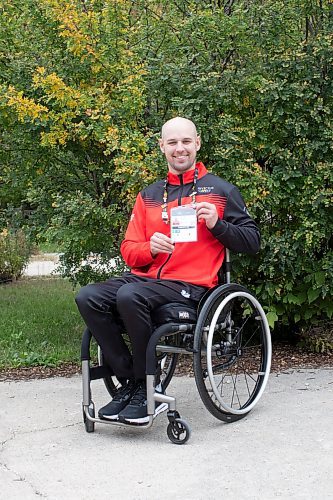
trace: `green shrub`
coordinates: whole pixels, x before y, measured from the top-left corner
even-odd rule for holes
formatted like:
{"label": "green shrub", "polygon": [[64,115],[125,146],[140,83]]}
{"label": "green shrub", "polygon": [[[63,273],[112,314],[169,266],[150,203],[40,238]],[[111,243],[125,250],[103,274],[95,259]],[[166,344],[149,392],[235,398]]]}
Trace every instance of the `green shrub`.
{"label": "green shrub", "polygon": [[20,277],[29,259],[30,253],[30,242],[22,229],[15,230],[4,228],[0,233],[0,282],[16,279]]}
{"label": "green shrub", "polygon": [[313,352],[318,353],[329,353],[333,351],[333,322],[322,321],[315,326],[308,328],[303,329],[300,333],[300,339],[299,345],[308,349]]}
{"label": "green shrub", "polygon": [[[193,119],[199,128],[203,141],[200,157],[210,170],[238,186],[246,201],[251,214],[260,225],[262,236],[261,252],[256,259],[232,254],[234,279],[246,285],[257,294],[265,309],[271,327],[289,332],[297,331],[333,317],[333,260],[332,237],[333,218],[332,203],[333,170],[332,166],[333,54],[332,36],[333,22],[333,5],[314,2],[284,2],[284,9],[276,0],[247,2],[237,2],[227,16],[224,7],[218,8],[210,2],[197,2],[191,13],[177,20],[177,37],[166,36],[161,49],[159,41],[168,21],[157,19],[150,43],[156,47],[152,52],[147,78],[151,100],[149,120],[156,129],[163,115],[167,118],[179,114]],[[168,13],[176,5],[169,2]],[[167,20],[172,24],[172,15]]]}
{"label": "green shrub", "polygon": [[[33,0],[21,5],[9,1],[13,15],[0,17],[7,42],[0,80],[0,144],[0,163],[4,164],[0,177],[0,206],[27,204],[33,211],[29,223],[37,238],[48,230],[46,238],[61,245],[63,253],[61,260],[63,275],[80,284],[101,279],[115,270],[108,267],[110,260],[117,260],[119,245],[137,189],[158,177],[165,177],[165,165],[154,138],[164,120],[179,114],[194,119],[204,141],[199,157],[210,170],[238,186],[262,232],[262,250],[256,259],[233,254],[233,279],[245,284],[259,296],[271,325],[289,332],[301,330],[333,316],[332,296],[333,292],[332,202],[333,170],[332,158],[333,66],[333,2],[259,0],[230,2],[178,1],[141,2],[107,2],[42,2]],[[91,259],[101,255],[101,266]],[[72,29],[72,19],[76,19],[77,32]],[[62,4],[69,8],[64,17]]]}

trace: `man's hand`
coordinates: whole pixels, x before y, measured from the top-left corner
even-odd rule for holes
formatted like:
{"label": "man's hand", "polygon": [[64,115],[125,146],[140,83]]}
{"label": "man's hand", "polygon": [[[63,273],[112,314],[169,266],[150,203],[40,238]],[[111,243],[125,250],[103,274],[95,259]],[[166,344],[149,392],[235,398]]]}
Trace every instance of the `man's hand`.
{"label": "man's hand", "polygon": [[218,219],[218,215],[217,210],[215,205],[207,202],[200,202],[202,203],[197,203],[195,206],[198,219],[199,220],[203,219],[205,222],[208,229],[212,229],[215,225]]}
{"label": "man's hand", "polygon": [[151,236],[150,241],[150,249],[152,256],[156,256],[159,253],[167,253],[171,254],[174,250],[174,246],[170,238],[162,233],[156,232]]}

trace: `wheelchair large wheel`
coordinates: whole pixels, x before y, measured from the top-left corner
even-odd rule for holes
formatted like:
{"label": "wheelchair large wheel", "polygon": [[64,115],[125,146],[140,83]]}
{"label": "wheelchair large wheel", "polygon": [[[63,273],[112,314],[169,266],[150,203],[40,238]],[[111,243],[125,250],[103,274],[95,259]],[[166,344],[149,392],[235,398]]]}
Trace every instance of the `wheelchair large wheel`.
{"label": "wheelchair large wheel", "polygon": [[217,418],[226,422],[231,422],[244,417],[255,405],[259,400],[265,388],[269,375],[271,360],[271,339],[268,323],[264,312],[259,302],[246,288],[236,284],[228,284],[219,286],[208,298],[201,310],[196,327],[194,341],[194,374],[200,396],[207,409]]}

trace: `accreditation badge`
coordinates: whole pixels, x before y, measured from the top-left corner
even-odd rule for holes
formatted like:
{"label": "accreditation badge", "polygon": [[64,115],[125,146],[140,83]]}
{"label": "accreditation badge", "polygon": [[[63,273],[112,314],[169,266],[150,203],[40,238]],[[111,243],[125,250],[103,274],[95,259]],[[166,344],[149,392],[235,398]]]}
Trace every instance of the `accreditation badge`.
{"label": "accreditation badge", "polygon": [[190,206],[179,206],[171,209],[170,214],[171,235],[171,239],[173,243],[180,242],[193,242],[197,241],[197,221],[196,210]]}

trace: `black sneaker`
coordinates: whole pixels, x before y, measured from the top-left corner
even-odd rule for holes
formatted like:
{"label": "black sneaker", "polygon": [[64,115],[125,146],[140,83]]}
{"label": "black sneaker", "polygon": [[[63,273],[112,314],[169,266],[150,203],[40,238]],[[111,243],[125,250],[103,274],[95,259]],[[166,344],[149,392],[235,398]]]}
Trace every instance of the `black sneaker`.
{"label": "black sneaker", "polygon": [[[149,417],[147,413],[147,397],[146,382],[140,382],[137,387],[129,403],[118,415],[119,420],[127,423],[136,424],[143,424],[149,422]],[[167,403],[156,402],[155,406],[155,410],[154,417],[163,411],[165,411],[168,407]]]}
{"label": "black sneaker", "polygon": [[137,385],[134,380],[129,380],[126,384],[121,386],[115,393],[111,402],[106,405],[99,410],[98,414],[101,419],[117,420],[119,412],[125,408],[128,404],[131,398],[135,392]]}

